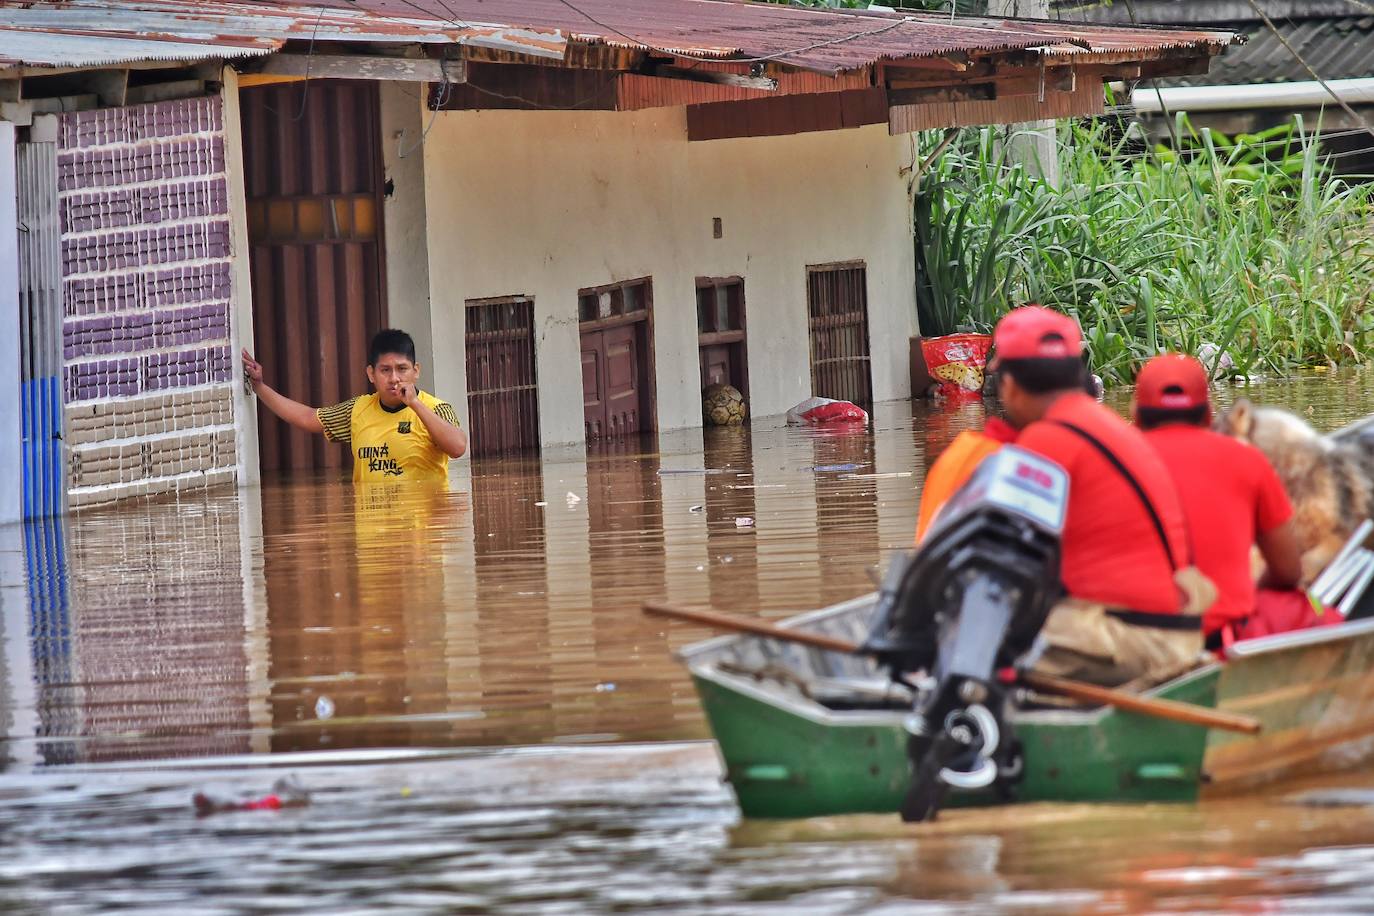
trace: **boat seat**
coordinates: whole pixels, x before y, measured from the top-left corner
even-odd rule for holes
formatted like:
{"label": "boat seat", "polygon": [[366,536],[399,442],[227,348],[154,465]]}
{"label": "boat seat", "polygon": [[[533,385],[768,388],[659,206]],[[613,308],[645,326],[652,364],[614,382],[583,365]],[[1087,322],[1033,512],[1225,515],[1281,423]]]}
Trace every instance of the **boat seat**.
{"label": "boat seat", "polygon": [[811,697],[814,701],[833,710],[857,710],[862,709],[885,710],[912,710],[915,697],[908,688],[885,678],[827,677],[813,679],[808,685]]}
{"label": "boat seat", "polygon": [[881,677],[827,676],[803,675],[785,666],[772,663],[754,666],[723,660],[715,666],[724,673],[744,677],[760,682],[768,682],[832,710],[911,710],[915,697],[908,688]]}

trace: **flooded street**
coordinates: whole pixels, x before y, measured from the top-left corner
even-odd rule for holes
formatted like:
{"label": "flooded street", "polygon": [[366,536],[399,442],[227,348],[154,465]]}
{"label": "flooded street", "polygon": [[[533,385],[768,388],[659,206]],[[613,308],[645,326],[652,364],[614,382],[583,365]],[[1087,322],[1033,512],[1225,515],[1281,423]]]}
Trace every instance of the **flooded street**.
{"label": "flooded street", "polygon": [[[0,909],[43,912],[186,911],[594,912],[658,907],[673,912],[903,912],[1224,910],[1332,913],[1374,911],[1374,777],[1358,773],[1312,788],[1321,804],[1292,804],[1293,787],[1271,798],[1181,807],[1030,806],[1013,811],[955,812],[919,829],[871,816],[782,823],[742,822],[721,774],[689,679],[670,653],[711,633],[639,614],[650,598],[776,618],[866,592],[889,553],[910,544],[924,467],[960,430],[982,422],[981,404],[946,412],[901,402],[877,405],[870,431],[833,433],[783,428],[775,417],[741,430],[673,433],[615,450],[461,464],[450,490],[358,489],[340,479],[280,478],[241,493],[221,490],[77,514],[64,522],[8,530],[0,547],[0,716],[6,737],[0,782]],[[1252,386],[1250,398],[1296,408],[1323,431],[1374,412],[1374,372]],[[260,794],[289,771],[315,793],[309,808],[195,818],[189,796],[206,784]]]}

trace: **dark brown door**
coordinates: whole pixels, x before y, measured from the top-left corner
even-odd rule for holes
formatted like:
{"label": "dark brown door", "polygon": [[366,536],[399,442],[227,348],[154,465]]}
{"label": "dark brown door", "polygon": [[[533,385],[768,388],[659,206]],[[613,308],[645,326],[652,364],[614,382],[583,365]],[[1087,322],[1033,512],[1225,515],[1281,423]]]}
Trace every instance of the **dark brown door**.
{"label": "dark brown door", "polygon": [[612,439],[652,430],[654,426],[654,394],[652,380],[652,334],[649,280],[638,280],[602,288],[582,290],[579,294],[579,305],[585,433],[587,440]]}
{"label": "dark brown door", "polygon": [[700,347],[701,380],[703,389],[715,384],[723,384],[732,385],[736,373],[732,358],[732,347],[728,345],[716,345]]}
{"label": "dark brown door", "polygon": [[[369,337],[386,324],[381,236],[381,177],[378,96],[375,82],[314,80],[243,89],[241,98],[256,354],[271,385],[295,400],[322,406],[367,392],[366,351]],[[346,450],[292,428],[261,407],[259,417],[261,465],[264,470],[344,467],[350,463]]]}
{"label": "dark brown door", "polygon": [[867,407],[872,401],[869,339],[867,318],[866,267],[860,263],[807,266],[807,296],[809,321],[812,392],[814,396],[845,400]]}
{"label": "dark brown door", "polygon": [[534,341],[534,302],[528,299],[513,298],[498,300],[471,300],[466,306],[466,368],[473,457],[485,457],[539,449],[539,429]]}
{"label": "dark brown door", "polygon": [[581,357],[584,407],[585,435],[588,440],[603,436],[606,425],[606,413],[603,395],[604,379],[604,358],[602,339],[600,332],[584,332],[581,336]]}
{"label": "dark brown door", "polygon": [[633,324],[582,333],[582,355],[585,422],[587,438],[613,438],[640,432],[648,428],[643,422],[642,405],[645,395],[642,385],[642,350],[639,344],[643,323],[637,322]]}
{"label": "dark brown door", "polygon": [[747,400],[748,392],[747,351],[745,329],[744,290],[742,279],[736,277],[720,279],[697,278],[697,308],[701,381],[702,389],[720,383],[734,386]]}

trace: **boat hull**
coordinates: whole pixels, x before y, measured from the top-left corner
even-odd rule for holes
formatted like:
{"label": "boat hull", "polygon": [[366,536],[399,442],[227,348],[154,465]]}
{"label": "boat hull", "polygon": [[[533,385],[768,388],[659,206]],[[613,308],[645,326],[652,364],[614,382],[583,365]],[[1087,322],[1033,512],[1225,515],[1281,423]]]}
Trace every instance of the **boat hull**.
{"label": "boat hull", "polygon": [[[1011,717],[1016,736],[1023,744],[1024,771],[1011,790],[951,794],[950,805],[1000,804],[1014,801],[1183,802],[1318,771],[1357,765],[1374,753],[1374,624],[1360,623],[1240,644],[1230,663],[1203,667],[1150,693],[1154,696],[1258,716],[1266,728],[1259,737],[1248,737],[1113,709],[1020,711]],[[743,814],[754,818],[791,818],[850,813],[897,811],[907,784],[905,712],[896,710],[835,710],[815,701],[802,686],[808,677],[873,679],[879,673],[864,659],[741,636],[712,640],[683,651]],[[792,625],[854,640],[863,631],[872,602],[869,596],[796,619]]]}

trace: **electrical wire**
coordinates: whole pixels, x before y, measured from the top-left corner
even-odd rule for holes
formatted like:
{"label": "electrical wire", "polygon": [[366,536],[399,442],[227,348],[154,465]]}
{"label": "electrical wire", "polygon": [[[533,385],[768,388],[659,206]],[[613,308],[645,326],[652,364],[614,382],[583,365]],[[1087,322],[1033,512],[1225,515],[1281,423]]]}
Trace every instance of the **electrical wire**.
{"label": "electrical wire", "polygon": [[452,90],[452,84],[446,79],[441,85],[440,95],[435,101],[431,116],[428,124],[422,132],[418,141],[408,149],[403,148],[399,139],[397,146],[397,158],[402,159],[406,158],[425,145],[429,133],[435,125],[438,115],[447,102]]}
{"label": "electrical wire", "polygon": [[306,69],[302,89],[300,105],[296,115],[291,119],[295,122],[299,122],[305,114],[308,104],[311,73],[311,68],[313,61],[316,40],[325,9],[322,4],[318,10],[307,53]]}

